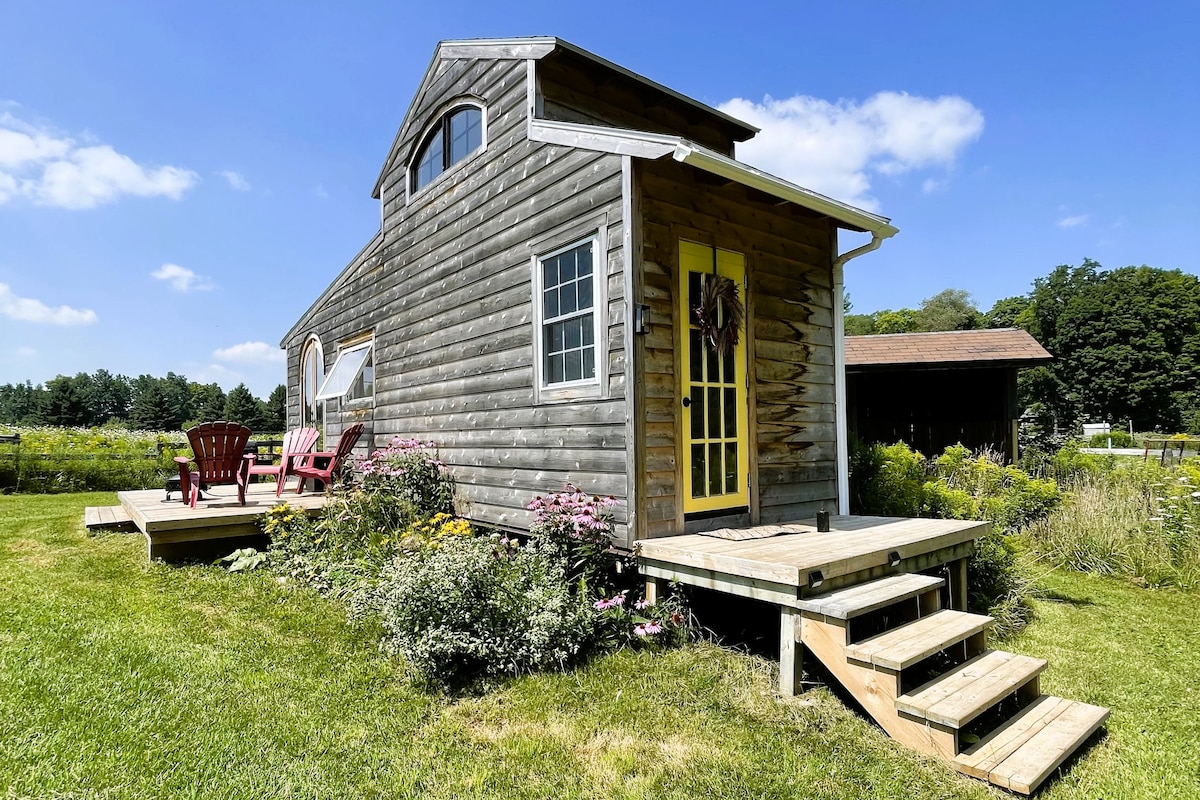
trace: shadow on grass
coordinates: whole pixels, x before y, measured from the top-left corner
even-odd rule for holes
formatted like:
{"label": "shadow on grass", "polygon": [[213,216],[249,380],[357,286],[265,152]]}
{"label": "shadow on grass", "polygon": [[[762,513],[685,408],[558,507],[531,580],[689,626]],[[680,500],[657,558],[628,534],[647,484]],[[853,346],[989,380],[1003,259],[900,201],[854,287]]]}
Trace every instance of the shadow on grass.
{"label": "shadow on grass", "polygon": [[1077,607],[1091,607],[1099,604],[1095,599],[1085,596],[1076,596],[1054,589],[1042,587],[1034,595],[1036,599],[1051,602],[1055,602],[1067,604]]}

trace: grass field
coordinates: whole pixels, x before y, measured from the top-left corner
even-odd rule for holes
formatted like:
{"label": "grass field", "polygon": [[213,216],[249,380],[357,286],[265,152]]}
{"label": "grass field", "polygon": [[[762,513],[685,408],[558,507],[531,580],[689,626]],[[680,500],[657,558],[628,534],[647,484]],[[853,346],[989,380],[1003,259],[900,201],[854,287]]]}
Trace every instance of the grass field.
{"label": "grass field", "polygon": [[[135,535],[86,536],[81,525],[83,506],[115,502],[109,494],[0,497],[0,798],[319,798],[356,797],[681,798],[987,798],[998,793],[893,743],[822,687],[788,700],[774,695],[770,663],[706,644],[661,654],[618,652],[570,673],[521,678],[474,697],[454,698],[425,694],[411,684],[403,664],[378,652],[375,629],[348,625],[339,606],[259,572],[233,576],[211,567],[146,565],[144,543]],[[1050,658],[1045,690],[1112,707],[1109,734],[1041,793],[1044,798],[1192,798],[1200,796],[1200,622],[1195,594],[1149,591],[1119,581],[1058,572],[1040,581],[1051,599],[1037,602],[1040,617],[1009,649]]]}

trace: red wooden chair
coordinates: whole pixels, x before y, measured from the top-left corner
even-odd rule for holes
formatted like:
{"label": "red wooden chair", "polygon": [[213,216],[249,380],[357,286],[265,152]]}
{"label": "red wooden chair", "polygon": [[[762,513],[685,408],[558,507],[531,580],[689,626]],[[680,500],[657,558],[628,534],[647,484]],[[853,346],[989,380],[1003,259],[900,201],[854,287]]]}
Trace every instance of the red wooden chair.
{"label": "red wooden chair", "polygon": [[272,464],[262,465],[252,464],[249,469],[249,475],[267,475],[274,476],[276,481],[276,496],[280,496],[287,478],[292,473],[293,457],[309,453],[316,444],[320,434],[316,428],[297,428],[288,431],[284,436],[282,445],[281,462],[277,465]]}
{"label": "red wooden chair", "polygon": [[[183,501],[194,508],[202,488],[222,484],[236,484],[238,488],[238,500],[241,505],[245,505],[245,491],[248,480],[249,469],[255,458],[254,454],[246,455],[245,450],[252,431],[247,427],[233,422],[218,421],[202,423],[188,430],[186,434],[193,450],[194,458],[177,457],[173,460],[178,464]],[[194,460],[197,469],[192,470],[189,466]]]}
{"label": "red wooden chair", "polygon": [[[334,450],[323,452],[313,452],[299,455],[294,458],[295,462],[290,473],[300,478],[296,493],[302,494],[307,478],[318,479],[328,485],[332,483],[332,476],[341,466],[362,434],[364,427],[361,423],[356,423],[343,431]],[[317,466],[318,459],[327,461],[326,466]]]}

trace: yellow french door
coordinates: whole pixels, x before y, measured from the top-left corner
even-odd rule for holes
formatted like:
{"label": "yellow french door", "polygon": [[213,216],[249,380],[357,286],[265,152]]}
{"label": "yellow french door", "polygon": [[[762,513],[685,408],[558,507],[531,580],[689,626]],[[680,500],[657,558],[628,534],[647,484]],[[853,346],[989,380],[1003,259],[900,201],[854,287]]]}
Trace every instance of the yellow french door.
{"label": "yellow french door", "polygon": [[694,309],[699,305],[704,281],[714,274],[731,279],[738,288],[739,297],[744,303],[745,281],[745,260],[742,254],[683,240],[679,243],[680,263],[679,317],[682,329],[680,362],[682,413],[683,506],[686,513],[748,506],[748,420],[745,330],[740,331],[737,344],[732,353],[719,353],[706,343]]}

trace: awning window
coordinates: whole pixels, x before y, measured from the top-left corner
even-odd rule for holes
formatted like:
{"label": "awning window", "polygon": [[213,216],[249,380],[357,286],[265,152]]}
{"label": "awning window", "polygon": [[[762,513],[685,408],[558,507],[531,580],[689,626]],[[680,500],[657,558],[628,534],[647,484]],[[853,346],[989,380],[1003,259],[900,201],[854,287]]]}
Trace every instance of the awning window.
{"label": "awning window", "polygon": [[373,396],[374,384],[373,376],[372,343],[367,343],[340,351],[334,366],[325,379],[317,395],[317,400],[338,399],[354,400]]}

